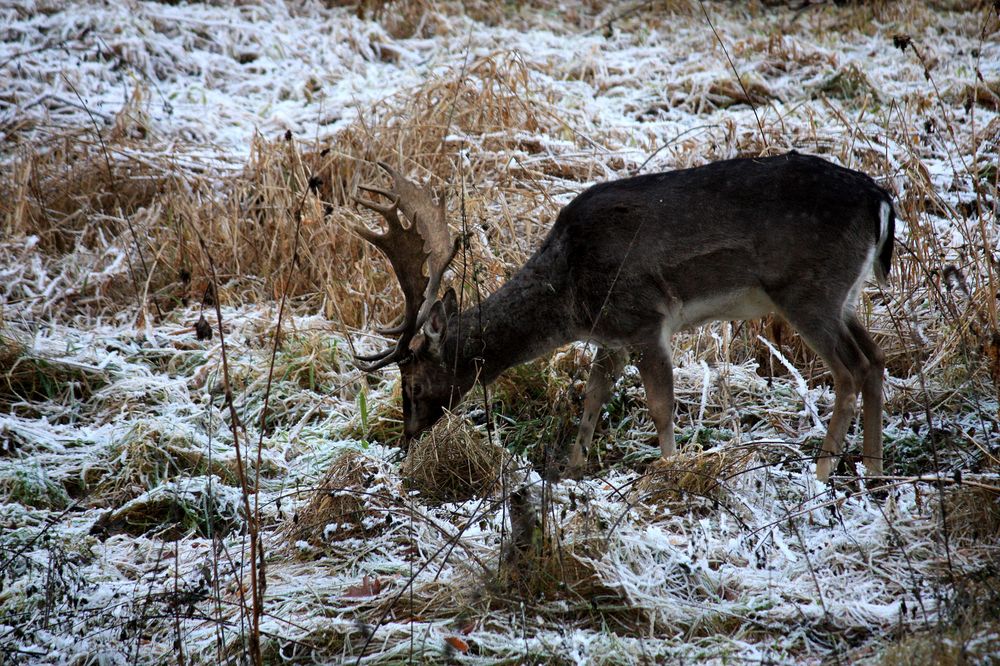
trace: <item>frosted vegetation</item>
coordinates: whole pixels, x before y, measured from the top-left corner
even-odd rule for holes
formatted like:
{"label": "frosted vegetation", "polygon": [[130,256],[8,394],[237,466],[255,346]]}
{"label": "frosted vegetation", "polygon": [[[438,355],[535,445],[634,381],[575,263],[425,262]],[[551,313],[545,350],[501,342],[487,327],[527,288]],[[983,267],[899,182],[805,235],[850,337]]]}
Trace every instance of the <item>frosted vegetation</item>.
{"label": "frosted vegetation", "polygon": [[[728,3],[664,0],[631,4],[275,1],[187,3],[11,0],[0,6],[0,296],[0,663],[162,663],[977,663],[1000,656],[1000,445],[997,434],[1000,375],[996,261],[1000,135],[1000,18],[990,2]],[[365,376],[352,366],[352,354],[384,344],[372,331],[399,311],[389,266],[349,230],[369,217],[349,202],[355,184],[378,179],[372,160],[385,159],[446,195],[453,228],[467,240],[447,280],[472,300],[497,288],[537,246],[562,205],[595,181],[795,148],[867,172],[894,194],[900,214],[891,289],[868,286],[858,310],[888,356],[886,383],[886,478],[861,479],[857,431],[838,477],[818,484],[812,464],[834,397],[826,369],[779,321],[719,324],[674,338],[680,456],[661,463],[636,370],[628,366],[606,410],[591,469],[580,482],[557,479],[580,409],[592,347],[582,342],[518,369],[477,393],[406,455],[398,449],[401,402],[395,368]]]}

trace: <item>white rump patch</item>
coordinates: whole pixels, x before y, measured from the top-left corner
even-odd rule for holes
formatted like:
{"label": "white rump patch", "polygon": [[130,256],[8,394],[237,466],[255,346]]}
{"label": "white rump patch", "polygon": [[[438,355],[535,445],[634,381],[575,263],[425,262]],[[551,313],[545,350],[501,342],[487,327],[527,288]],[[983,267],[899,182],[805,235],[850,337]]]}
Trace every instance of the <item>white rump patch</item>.
{"label": "white rump patch", "polygon": [[890,215],[892,211],[892,205],[888,202],[883,201],[880,206],[880,230],[877,245],[878,250],[880,251],[888,239],[887,238]]}
{"label": "white rump patch", "polygon": [[[877,249],[881,247],[881,244],[869,248],[866,257],[859,274],[849,292],[846,300],[843,306],[844,315],[853,314],[860,296],[860,293],[865,283],[871,275],[873,271],[875,258]],[[883,227],[883,234],[886,228]]]}

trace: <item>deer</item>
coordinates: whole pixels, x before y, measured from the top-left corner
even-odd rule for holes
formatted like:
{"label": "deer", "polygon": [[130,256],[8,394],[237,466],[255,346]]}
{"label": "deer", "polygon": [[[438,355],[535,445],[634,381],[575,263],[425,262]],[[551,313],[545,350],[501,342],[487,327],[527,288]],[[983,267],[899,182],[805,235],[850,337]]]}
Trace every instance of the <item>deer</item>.
{"label": "deer", "polygon": [[388,230],[381,234],[358,222],[354,231],[386,255],[405,297],[401,324],[379,332],[397,337],[394,344],[374,354],[354,356],[358,368],[369,373],[397,362],[401,378],[404,446],[454,408],[477,382],[490,383],[508,368],[533,360],[576,340],[597,344],[586,386],[582,416],[564,475],[577,479],[583,474],[599,416],[630,356],[635,360],[663,459],[675,455],[673,374],[671,347],[672,334],[714,321],[751,320],[773,313],[783,318],[830,369],[835,396],[827,430],[816,459],[816,478],[827,481],[838,460],[861,395],[865,475],[883,475],[882,431],[884,354],[858,318],[856,307],[861,290],[871,274],[885,288],[892,261],[896,213],[890,194],[866,174],[794,150],[780,156],[729,159],[691,168],[635,176],[592,185],[563,207],[539,248],[511,278],[478,304],[460,312],[454,288],[437,297],[443,276],[460,246],[448,228],[444,201],[383,162],[377,162],[393,181],[389,189],[360,183],[351,199],[384,218]]}

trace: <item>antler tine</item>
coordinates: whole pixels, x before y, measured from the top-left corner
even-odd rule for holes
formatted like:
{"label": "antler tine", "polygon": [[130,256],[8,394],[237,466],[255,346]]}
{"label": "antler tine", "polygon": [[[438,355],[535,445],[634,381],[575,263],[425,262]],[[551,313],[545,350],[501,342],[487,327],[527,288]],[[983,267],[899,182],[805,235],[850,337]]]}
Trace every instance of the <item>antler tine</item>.
{"label": "antler tine", "polygon": [[[393,180],[391,189],[359,184],[357,188],[389,199],[392,203],[385,205],[352,194],[355,202],[381,215],[387,221],[387,228],[382,234],[372,231],[362,224],[354,226],[356,233],[377,247],[390,261],[405,298],[404,316],[401,323],[386,329],[385,333],[400,336],[395,346],[371,357],[355,357],[362,363],[371,364],[361,368],[367,371],[381,367],[399,359],[409,353],[409,342],[428,316],[443,274],[457,250],[457,243],[452,246],[443,203],[435,203],[428,189],[417,185],[404,177],[386,163],[381,161],[377,163]],[[404,228],[399,211],[407,218],[410,225]],[[423,275],[426,264],[427,276]]]}
{"label": "antler tine", "polygon": [[391,347],[378,354],[371,356],[354,356],[356,366],[364,372],[373,372],[382,368],[405,357],[407,349],[397,344],[395,347]]}
{"label": "antler tine", "polygon": [[395,200],[395,195],[390,191],[377,187],[370,185],[363,184],[359,183],[358,188],[366,191],[371,192],[385,196],[390,199]]}
{"label": "antler tine", "polygon": [[452,241],[445,216],[445,206],[443,200],[438,203],[434,202],[429,188],[419,186],[402,176],[385,162],[379,161],[378,165],[392,177],[394,182],[392,192],[387,196],[395,196],[398,207],[410,221],[422,239],[428,273],[415,324],[416,328],[422,326],[429,314],[445,271],[453,259],[459,246],[458,238]]}
{"label": "antler tine", "polygon": [[[377,213],[385,219],[391,228],[396,227],[401,228],[401,223],[398,216],[398,204],[394,201],[389,206],[384,206],[372,201],[352,195],[351,197],[354,202]],[[358,224],[353,226],[357,233],[370,242],[378,246],[389,234],[378,234],[369,230],[364,225]],[[358,188],[390,196],[383,191],[359,185]]]}
{"label": "antler tine", "polygon": [[401,352],[396,345],[389,347],[373,354],[367,355],[354,354],[355,361],[368,366],[374,366],[381,367],[394,361]]}
{"label": "antler tine", "polygon": [[365,362],[374,362],[382,360],[394,351],[394,347],[389,347],[372,354],[363,355],[361,354],[355,354],[353,358]]}
{"label": "antler tine", "polygon": [[382,335],[398,335],[405,331],[406,325],[405,319],[389,327],[381,327],[376,329],[377,332]]}
{"label": "antler tine", "polygon": [[430,275],[425,289],[424,298],[420,308],[416,319],[418,328],[425,323],[432,307],[444,273],[454,258],[460,246],[460,238],[456,237],[448,254],[441,263],[439,270]]}

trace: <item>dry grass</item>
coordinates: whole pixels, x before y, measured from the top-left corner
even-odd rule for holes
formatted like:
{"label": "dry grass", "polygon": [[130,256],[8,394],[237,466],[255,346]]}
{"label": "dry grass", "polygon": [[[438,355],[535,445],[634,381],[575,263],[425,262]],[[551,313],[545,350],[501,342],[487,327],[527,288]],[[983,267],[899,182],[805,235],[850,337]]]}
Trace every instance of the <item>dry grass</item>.
{"label": "dry grass", "polygon": [[128,101],[116,115],[110,128],[101,132],[91,126],[67,130],[53,135],[43,144],[31,143],[23,146],[0,182],[0,212],[4,231],[9,234],[36,234],[42,247],[53,252],[67,252],[77,245],[93,246],[122,235],[127,231],[123,219],[135,215],[161,197],[180,194],[176,168],[166,159],[150,158],[145,149],[150,134],[142,89],[137,87]]}
{"label": "dry grass", "polygon": [[698,507],[710,509],[724,499],[728,480],[746,470],[757,457],[757,453],[751,446],[705,452],[693,452],[683,451],[668,460],[658,459],[648,466],[642,477],[636,482],[633,492],[636,503],[658,507],[669,507],[676,511],[685,511]]}
{"label": "dry grass", "polygon": [[511,533],[502,552],[499,565],[484,583],[472,606],[487,622],[491,613],[513,610],[551,621],[629,633],[649,628],[649,616],[628,602],[622,591],[605,583],[596,566],[608,549],[607,526],[597,515],[582,512],[563,525],[553,514],[547,485],[540,488],[543,499],[539,504],[535,489],[523,487],[509,494],[506,504],[511,523]]}
{"label": "dry grass", "polygon": [[[55,257],[85,248],[100,249],[111,244],[124,248],[128,259],[127,278],[111,289],[105,285],[95,309],[99,313],[128,301],[146,304],[154,316],[179,305],[213,298],[208,282],[210,256],[220,280],[218,297],[227,303],[254,302],[284,294],[309,297],[343,326],[366,327],[373,321],[391,321],[400,306],[394,279],[380,254],[352,233],[349,227],[363,220],[350,201],[357,182],[379,182],[375,159],[400,164],[405,174],[428,183],[448,198],[452,220],[459,220],[459,190],[466,185],[463,204],[468,220],[477,224],[495,216],[485,210],[499,195],[504,214],[469,236],[468,250],[453,270],[471,278],[475,266],[478,287],[467,287],[468,296],[493,290],[509,270],[521,262],[546,228],[540,224],[555,211],[535,177],[555,168],[562,177],[587,178],[582,172],[546,158],[522,171],[523,178],[512,182],[503,151],[514,148],[538,153],[533,134],[560,132],[564,122],[538,105],[528,69],[515,55],[490,55],[378,105],[324,146],[305,146],[289,137],[272,141],[257,136],[244,167],[235,175],[225,175],[221,191],[214,183],[220,176],[188,162],[155,153],[155,138],[143,132],[111,130],[98,137],[88,128],[60,133],[45,144],[26,148],[0,180],[0,217],[9,236],[38,235],[41,249]],[[456,182],[453,137],[459,135],[470,159],[466,172]],[[301,216],[298,270],[288,273],[297,218]],[[141,97],[118,114],[130,120],[143,103]],[[474,188],[488,182],[488,191]]]}
{"label": "dry grass", "polygon": [[[36,294],[33,273],[10,279],[4,296],[24,303],[25,316],[61,322],[135,318],[137,339],[146,325],[170,322],[172,308],[189,303],[261,304],[287,293],[296,308],[325,316],[340,334],[392,321],[402,303],[384,258],[350,231],[352,224],[380,224],[350,202],[358,182],[382,182],[373,161],[386,160],[445,196],[453,228],[466,241],[449,277],[468,305],[496,289],[540,243],[562,202],[589,182],[624,176],[639,168],[636,156],[664,150],[645,170],[691,166],[733,155],[775,154],[795,146],[868,172],[896,194],[901,223],[890,293],[868,290],[859,310],[888,355],[889,456],[906,454],[899,432],[913,427],[913,447],[927,451],[931,428],[949,429],[941,460],[995,472],[992,402],[984,398],[1000,394],[1000,360],[994,247],[1000,118],[967,132],[969,114],[997,111],[996,80],[887,94],[879,77],[802,37],[827,30],[870,35],[898,27],[918,37],[935,29],[935,9],[925,3],[874,2],[816,6],[740,38],[721,30],[741,72],[676,78],[635,103],[620,127],[603,126],[598,104],[563,105],[561,83],[594,84],[595,101],[614,104],[618,88],[637,85],[635,75],[603,72],[588,57],[568,68],[502,51],[475,57],[366,109],[351,126],[318,145],[291,137],[256,137],[246,158],[228,170],[164,150],[145,117],[146,100],[138,93],[99,137],[90,126],[59,130],[47,140],[23,146],[0,177],[0,232],[24,248],[0,247],[0,263],[23,270],[37,260],[42,276],[71,286],[63,299]],[[449,416],[411,448],[400,467],[353,449],[338,458],[276,537],[271,567],[294,551],[294,566],[360,566],[346,551],[373,540],[400,550],[385,584],[401,587],[417,567],[457,566],[470,577],[425,576],[410,596],[335,600],[330,617],[352,607],[361,630],[319,628],[310,636],[336,659],[361,648],[362,619],[387,609],[395,622],[432,619],[486,625],[492,615],[565,619],[599,631],[646,628],[637,605],[603,582],[594,563],[605,556],[609,536],[594,515],[556,528],[550,501],[498,496],[509,454],[457,416]],[[167,538],[223,534],[244,524],[238,503],[207,489],[237,486],[230,458],[208,460],[204,447],[166,428],[129,430],[80,481],[49,477],[44,468],[6,469],[0,481],[0,500],[40,509],[67,509],[80,492],[89,506],[110,508],[96,530]],[[324,398],[358,406],[353,415],[338,413],[317,437],[395,442],[402,430],[399,391],[352,372],[349,346],[331,345],[328,330],[284,333],[275,364],[272,412],[262,446],[279,447],[284,433],[296,434],[284,453],[293,457],[309,446],[303,410],[280,409],[289,392],[312,405]],[[515,4],[474,3],[459,7],[416,1],[354,3],[359,15],[379,20],[390,36],[458,38],[447,11],[506,25],[634,33],[637,44],[681,16],[701,16],[698,2],[669,0],[615,7],[589,2],[566,7],[544,0]],[[579,346],[505,373],[489,391],[501,440],[540,468],[573,437],[589,360]],[[743,447],[684,454],[648,466],[623,503],[653,508],[626,517],[712,516],[729,499],[730,481],[759,460],[751,448]],[[996,577],[956,572],[958,596],[941,631],[909,636],[885,652],[885,663],[957,663],[996,654]],[[31,353],[0,336],[0,406],[36,418],[32,405],[86,401],[106,380],[101,372]],[[787,374],[757,336],[769,337],[813,387],[830,381],[825,366],[779,321],[737,324],[731,343],[712,344],[714,330],[677,338],[678,357],[710,363],[757,359],[761,374]],[[950,543],[959,550],[983,547],[1000,534],[1000,511],[994,491],[960,484],[944,491]],[[478,497],[507,507],[514,533],[500,548],[491,525],[469,541],[450,534],[496,517],[438,505]],[[746,636],[768,609],[754,609],[692,626],[676,623],[691,636]],[[683,113],[703,115],[713,128],[657,146],[643,124],[673,122]],[[265,379],[260,367],[235,368],[233,386],[243,405],[258,405]],[[407,514],[457,557],[438,559],[411,536],[397,538],[400,515]],[[216,352],[206,347],[209,359],[185,389],[200,393],[217,369]],[[789,76],[815,81],[803,98],[787,98]],[[124,254],[123,270],[105,274],[99,259],[112,250]],[[808,427],[794,399],[781,402],[781,418]],[[402,60],[389,40],[372,46],[382,64]],[[758,107],[762,126],[734,121],[750,102]],[[772,10],[753,2],[734,11],[752,19]],[[264,493],[274,492],[275,467],[261,469]],[[901,52],[899,66],[923,66],[912,49]],[[219,398],[206,390],[205,412],[211,423]],[[634,404],[641,392],[634,381],[620,393]],[[271,319],[248,335],[269,340]],[[984,431],[964,430],[974,408]],[[710,604],[726,595],[695,592],[695,599]],[[941,186],[940,175],[950,168],[952,192]],[[376,342],[355,336],[354,344],[367,350]],[[246,330],[227,330],[238,347]],[[247,408],[244,428],[258,423]],[[732,7],[709,5],[722,16]]]}
{"label": "dry grass", "polygon": [[[598,625],[605,623],[631,622],[639,613],[630,608],[619,592],[603,583],[591,562],[600,556],[596,545],[560,543],[553,538],[543,538],[539,529],[535,534],[537,538],[524,548],[508,554],[507,559],[501,567],[493,585],[488,588],[487,595],[491,608],[515,607],[526,602],[537,613],[546,613],[560,616],[565,619],[574,618],[578,621],[590,620]],[[550,603],[562,601],[566,605]]]}
{"label": "dry grass", "polygon": [[190,477],[178,476],[174,480],[157,486],[120,506],[112,508],[100,516],[91,529],[91,533],[103,537],[116,534],[145,535],[167,540],[180,539],[194,534],[202,537],[223,536],[243,525],[245,520],[237,495],[232,489],[209,477]]}
{"label": "dry grass", "polygon": [[369,399],[369,393],[363,390],[358,393],[358,410],[344,432],[344,436],[360,440],[377,442],[390,446],[398,445],[402,441],[403,429],[402,396],[399,381],[394,381],[387,397],[379,400]]}
{"label": "dry grass", "polygon": [[948,617],[939,624],[930,629],[903,636],[885,648],[879,659],[880,666],[970,666],[974,664],[994,664],[1000,651],[1000,581],[994,568],[991,574],[966,578],[957,585],[958,593],[949,605]]}
{"label": "dry grass", "polygon": [[[575,433],[575,424],[582,401],[589,360],[578,348],[569,348],[548,359],[540,359],[511,369],[496,380],[489,388],[491,410],[508,425],[500,433],[505,447],[526,457],[537,469],[546,470],[556,474],[568,455],[568,446]],[[469,401],[480,405],[481,399],[477,391]]]}
{"label": "dry grass", "polygon": [[997,538],[1000,533],[1000,488],[987,482],[986,484],[963,484],[946,488],[943,493],[944,505],[944,513],[947,517],[947,524],[949,536],[961,542],[972,543],[988,542]]}
{"label": "dry grass", "polygon": [[387,478],[377,461],[358,451],[346,451],[335,460],[326,475],[316,488],[311,490],[308,501],[295,515],[282,531],[290,545],[302,540],[321,551],[336,546],[338,541],[348,538],[373,538],[391,525],[390,519],[400,500],[400,490],[392,480]]}
{"label": "dry grass", "polygon": [[[223,484],[235,486],[238,482],[235,460],[220,449],[214,458],[200,445],[184,434],[161,425],[137,425],[110,446],[104,459],[86,476],[89,481],[87,491],[88,504],[97,507],[117,507],[151,490],[176,477],[186,475],[213,475]],[[90,480],[91,475],[99,478]]]}
{"label": "dry grass", "polygon": [[462,502],[474,497],[482,497],[492,495],[500,486],[504,472],[505,462],[509,462],[509,457],[501,447],[489,441],[485,433],[468,424],[464,418],[447,413],[445,417],[418,440],[411,443],[400,469],[401,474],[408,488],[419,491],[421,499],[426,502]]}

